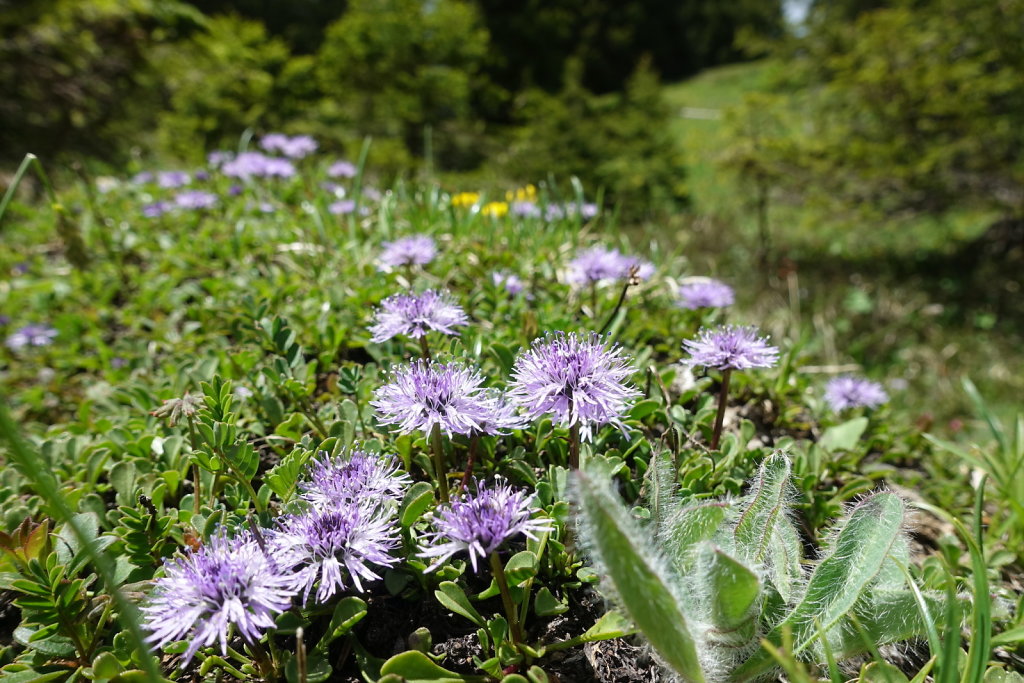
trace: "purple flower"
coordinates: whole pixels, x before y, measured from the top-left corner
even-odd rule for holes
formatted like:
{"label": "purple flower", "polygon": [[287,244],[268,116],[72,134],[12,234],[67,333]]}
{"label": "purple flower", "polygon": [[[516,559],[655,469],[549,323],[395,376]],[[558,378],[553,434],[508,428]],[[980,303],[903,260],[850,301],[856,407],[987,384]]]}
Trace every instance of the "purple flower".
{"label": "purple flower", "polygon": [[270,157],[258,152],[246,152],[239,154],[236,158],[225,163],[221,167],[221,172],[230,177],[246,179],[253,177],[274,177],[291,178],[297,173],[293,164],[286,159]]}
{"label": "purple flower", "polygon": [[14,350],[26,347],[40,347],[49,345],[58,334],[56,329],[45,325],[30,324],[20,328],[7,337],[5,344],[8,348]]}
{"label": "purple flower", "polygon": [[348,215],[355,211],[356,205],[356,201],[349,199],[348,199],[335,202],[329,205],[328,210],[332,215]]}
{"label": "purple flower", "polygon": [[483,389],[483,378],[479,372],[457,363],[446,364],[420,361],[400,366],[392,373],[391,381],[378,389],[371,404],[375,407],[381,424],[397,425],[402,433],[421,432],[428,436],[436,425],[448,435],[485,432],[489,421],[494,420],[496,395]]}
{"label": "purple flower", "polygon": [[213,168],[218,168],[233,158],[233,154],[231,152],[222,150],[213,150],[207,156],[207,164]]}
{"label": "purple flower", "polygon": [[502,271],[496,271],[492,273],[492,281],[495,286],[503,286],[508,294],[514,296],[522,292],[525,286],[521,279],[515,274]]}
{"label": "purple flower", "polygon": [[204,181],[209,180],[211,176],[209,172],[204,170],[200,170],[195,173],[195,178],[200,181]]}
{"label": "purple flower", "polygon": [[375,188],[371,187],[366,187],[361,189],[362,196],[372,201],[380,201],[383,196],[381,192]]}
{"label": "purple flower", "polygon": [[514,216],[526,218],[539,218],[542,214],[541,208],[536,203],[529,201],[514,201],[510,207],[510,213]]}
{"label": "purple flower", "polygon": [[433,261],[437,253],[436,243],[429,235],[415,235],[409,237],[383,243],[384,250],[379,259],[382,269],[388,269],[413,265],[425,265]]}
{"label": "purple flower", "polygon": [[478,559],[484,559],[510,539],[520,534],[536,539],[535,533],[552,530],[549,520],[532,518],[531,506],[532,500],[525,491],[512,489],[509,485],[500,482],[489,488],[485,483],[478,483],[476,494],[465,495],[452,500],[449,506],[438,508],[433,515],[434,532],[427,535],[426,539],[431,545],[419,554],[423,558],[434,558],[434,563],[425,571],[433,571],[458,552],[467,550],[472,567],[476,572]]}
{"label": "purple flower", "polygon": [[289,139],[287,135],[280,133],[270,133],[262,137],[259,145],[265,150],[269,152],[280,152],[284,146],[288,144]]}
{"label": "purple flower", "polygon": [[267,202],[260,202],[257,208],[260,212],[266,214],[276,213],[276,208],[273,203]]}
{"label": "purple flower", "polygon": [[191,182],[191,178],[188,173],[181,171],[167,171],[158,173],[157,178],[157,183],[160,188],[171,189],[181,187],[187,185]]}
{"label": "purple flower", "polygon": [[556,204],[549,204],[545,207],[544,214],[545,221],[557,221],[565,218],[566,214],[565,209]]}
{"label": "purple flower", "polygon": [[687,340],[683,342],[684,349],[689,352],[691,357],[688,364],[692,366],[703,366],[720,370],[741,370],[751,368],[765,368],[774,366],[778,359],[778,349],[768,344],[767,338],[759,337],[756,327],[729,326],[702,329],[695,340]]}
{"label": "purple flower", "polygon": [[334,163],[328,168],[327,173],[328,176],[334,178],[351,178],[357,176],[357,167],[351,162],[342,160]]}
{"label": "purple flower", "polygon": [[352,450],[347,456],[332,457],[325,451],[320,452],[318,458],[313,460],[309,467],[309,481],[300,483],[301,497],[318,509],[330,509],[354,503],[369,501],[379,502],[386,499],[399,500],[411,481],[408,475],[400,471],[398,463],[393,456],[356,450]]}
{"label": "purple flower", "polygon": [[569,204],[567,208],[570,215],[579,214],[581,218],[588,220],[596,216],[599,212],[599,207],[594,203],[587,203],[575,204]]}
{"label": "purple flower", "polygon": [[0,314],[0,327],[8,325],[10,322],[10,318],[6,315]]}
{"label": "purple flower", "polygon": [[171,202],[163,201],[159,201],[142,206],[142,215],[148,218],[153,218],[161,216],[173,210],[174,206]]}
{"label": "purple flower", "polygon": [[233,197],[240,196],[244,190],[243,186],[236,184],[229,186],[228,195]]}
{"label": "purple flower", "polygon": [[290,158],[302,158],[312,153],[318,148],[318,143],[309,135],[300,135],[291,137],[278,133],[271,133],[262,138],[260,145],[263,149],[269,152],[279,152]]}
{"label": "purple flower", "polygon": [[362,580],[372,581],[381,578],[368,565],[393,566],[399,559],[390,554],[399,544],[398,534],[393,517],[382,510],[354,504],[348,504],[325,510],[312,510],[301,514],[284,516],[279,523],[279,530],[273,533],[271,543],[274,559],[278,566],[289,573],[289,587],[307,604],[314,585],[319,584],[316,594],[316,602],[324,603],[337,592],[346,590],[348,580],[358,592],[363,592]]}
{"label": "purple flower", "polygon": [[414,338],[422,337],[432,330],[448,335],[459,334],[454,328],[468,323],[468,319],[462,308],[458,305],[447,291],[427,290],[420,294],[397,294],[384,299],[376,312],[376,322],[370,329],[372,334],[371,341],[380,343],[399,335],[404,335]]}
{"label": "purple flower", "polygon": [[606,341],[596,333],[585,335],[554,333],[535,340],[528,351],[520,353],[513,368],[509,394],[512,401],[525,409],[532,419],[550,413],[557,422],[567,427],[579,424],[582,441],[590,441],[593,427],[611,423],[621,427],[621,419],[627,406],[640,393],[626,383],[634,370],[618,346],[608,346]]}
{"label": "purple flower", "polygon": [[702,279],[684,284],[680,289],[677,304],[680,308],[692,310],[703,308],[717,308],[729,306],[734,303],[734,293],[731,287],[720,281],[708,278]]}
{"label": "purple flower", "polygon": [[208,192],[196,190],[179,193],[174,199],[175,205],[181,208],[192,210],[207,209],[215,206],[218,202],[218,195]]}
{"label": "purple flower", "polygon": [[151,183],[154,179],[154,173],[146,171],[142,171],[134,175],[130,181],[134,184],[146,184]]}
{"label": "purple flower", "polygon": [[825,386],[825,400],[836,413],[849,408],[864,407],[873,408],[888,402],[888,396],[881,384],[864,378],[852,376],[841,376],[831,379]]}
{"label": "purple flower", "polygon": [[569,283],[578,286],[585,286],[605,280],[622,280],[629,277],[635,267],[636,276],[642,280],[649,278],[653,271],[653,265],[638,258],[624,255],[616,249],[606,249],[600,246],[596,246],[580,251],[577,255],[569,264],[569,271],[567,277]]}
{"label": "purple flower", "polygon": [[229,630],[233,627],[250,643],[258,642],[264,630],[274,626],[274,616],[290,607],[292,595],[288,578],[271,562],[249,531],[232,538],[220,532],[197,551],[187,551],[184,557],[168,560],[164,566],[164,576],[158,579],[146,605],[142,609],[150,635],[148,641],[159,647],[183,639],[191,640],[181,666],[188,663],[199,648],[209,646],[219,640],[222,653],[226,655]]}

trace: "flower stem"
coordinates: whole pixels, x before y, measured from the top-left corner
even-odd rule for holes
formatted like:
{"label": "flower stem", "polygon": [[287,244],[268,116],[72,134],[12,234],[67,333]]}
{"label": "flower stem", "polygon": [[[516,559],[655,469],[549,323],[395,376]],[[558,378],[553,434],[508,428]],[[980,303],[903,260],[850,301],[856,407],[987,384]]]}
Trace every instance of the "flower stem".
{"label": "flower stem", "polygon": [[578,470],[580,465],[579,459],[580,445],[579,423],[575,422],[570,426],[568,443],[569,449],[569,464],[571,470]]}
{"label": "flower stem", "polygon": [[479,434],[473,433],[471,437],[468,449],[467,462],[463,477],[460,484],[459,491],[465,490],[472,475],[476,455],[479,443]]}
{"label": "flower stem", "polygon": [[731,369],[725,369],[723,371],[719,397],[719,402],[710,448],[715,451],[719,445],[726,407]]}
{"label": "flower stem", "polygon": [[512,599],[505,575],[504,570],[496,552],[491,552],[489,558],[492,573],[498,585],[506,615],[509,621],[510,631],[513,643],[516,644],[523,642],[523,636],[521,626],[518,618],[518,614]]}
{"label": "flower stem", "polygon": [[435,473],[439,489],[439,497],[441,502],[445,503],[449,501],[449,494],[447,480],[447,472],[444,463],[444,459],[443,446],[441,437],[440,426],[436,424],[432,427],[431,440]]}
{"label": "flower stem", "polygon": [[421,349],[422,356],[424,360],[430,361],[432,359],[426,335],[424,335],[419,337],[419,341]]}

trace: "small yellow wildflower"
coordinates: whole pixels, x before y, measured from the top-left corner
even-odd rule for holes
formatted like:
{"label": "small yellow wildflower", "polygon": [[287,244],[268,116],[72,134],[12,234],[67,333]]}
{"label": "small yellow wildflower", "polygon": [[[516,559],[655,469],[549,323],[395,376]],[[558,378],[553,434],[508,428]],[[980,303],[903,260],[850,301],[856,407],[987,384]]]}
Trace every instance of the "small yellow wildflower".
{"label": "small yellow wildflower", "polygon": [[481,213],[484,215],[499,218],[506,216],[509,210],[509,204],[506,202],[490,202],[483,206]]}
{"label": "small yellow wildflower", "polygon": [[524,187],[518,188],[515,190],[510,190],[506,192],[506,199],[511,202],[512,201],[527,202],[535,203],[537,199],[537,192],[536,188],[533,184],[529,184]]}
{"label": "small yellow wildflower", "polygon": [[453,207],[461,208],[472,207],[480,200],[480,194],[476,192],[461,192],[452,196],[451,203]]}

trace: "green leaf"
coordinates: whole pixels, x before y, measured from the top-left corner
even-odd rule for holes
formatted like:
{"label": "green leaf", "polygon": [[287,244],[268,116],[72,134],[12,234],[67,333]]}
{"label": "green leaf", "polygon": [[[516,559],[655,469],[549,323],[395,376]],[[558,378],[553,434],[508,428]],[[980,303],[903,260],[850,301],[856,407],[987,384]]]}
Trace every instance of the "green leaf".
{"label": "green leaf", "polygon": [[[326,657],[320,654],[315,653],[311,653],[307,656],[306,665],[306,683],[321,683],[330,679],[333,670]],[[300,679],[298,667],[298,661],[296,657],[292,656],[288,660],[285,666],[285,678],[288,683],[300,683]]]}
{"label": "green leaf", "polygon": [[861,670],[860,683],[909,683],[907,678],[898,668],[893,665],[883,661],[877,661],[866,664]]}
{"label": "green leaf", "polygon": [[263,481],[278,497],[283,502],[288,502],[293,494],[302,471],[312,455],[312,452],[301,448],[295,448],[275,466],[264,474]]}
{"label": "green leaf", "polygon": [[677,566],[682,567],[692,548],[703,541],[711,538],[722,525],[730,506],[722,502],[703,502],[681,508],[668,520],[669,536],[668,548]]}
{"label": "green leaf", "polygon": [[408,489],[399,509],[399,521],[402,528],[409,528],[417,521],[432,502],[434,497],[433,488],[430,483],[421,481],[414,484]]}
{"label": "green leaf", "polygon": [[868,425],[868,419],[864,417],[858,417],[841,424],[827,428],[818,443],[821,448],[831,452],[852,450],[856,447]]}
{"label": "green leaf", "polygon": [[568,605],[556,598],[546,586],[540,588],[535,597],[534,602],[534,613],[538,616],[554,616],[568,611]]}
{"label": "green leaf", "polygon": [[680,676],[694,683],[703,683],[704,675],[699,663],[696,646],[680,601],[668,583],[667,572],[649,548],[640,544],[644,534],[621,503],[608,489],[581,472],[578,476],[577,493],[587,541],[593,551],[600,559],[625,611],[665,662]]}
{"label": "green leaf", "polygon": [[700,575],[706,577],[708,593],[711,599],[711,618],[717,636],[721,636],[725,642],[748,642],[754,633],[756,608],[761,592],[761,583],[757,575],[745,565],[716,547],[706,544],[700,552]]}
{"label": "green leaf", "polygon": [[443,668],[421,652],[412,650],[394,656],[387,660],[381,667],[380,672],[382,677],[390,675],[397,676],[399,681],[406,683],[448,683],[483,682],[486,678],[479,676],[463,676]]}
{"label": "green leaf", "polygon": [[786,498],[790,478],[791,466],[789,458],[777,451],[763,461],[753,485],[749,500],[735,528],[734,535],[738,549],[750,560],[760,563],[766,558],[777,520],[784,517],[786,513]]}
{"label": "green leaf", "polygon": [[550,652],[572,648],[586,643],[612,639],[636,633],[636,628],[618,612],[613,610],[606,613],[589,629],[580,636],[548,645],[543,648],[546,652]]}
{"label": "green leaf", "polygon": [[367,603],[358,597],[350,596],[339,601],[334,610],[331,621],[324,635],[315,647],[316,651],[325,653],[330,643],[349,632],[351,628],[367,615]]}
{"label": "green leaf", "polygon": [[441,583],[438,590],[435,590],[435,596],[441,604],[451,611],[468,619],[482,628],[486,622],[472,605],[462,589],[455,582],[447,581]]}
{"label": "green leaf", "polygon": [[525,587],[528,582],[536,576],[538,565],[538,559],[537,555],[529,551],[522,551],[512,556],[505,565],[505,572],[507,580],[510,586],[517,587]]}

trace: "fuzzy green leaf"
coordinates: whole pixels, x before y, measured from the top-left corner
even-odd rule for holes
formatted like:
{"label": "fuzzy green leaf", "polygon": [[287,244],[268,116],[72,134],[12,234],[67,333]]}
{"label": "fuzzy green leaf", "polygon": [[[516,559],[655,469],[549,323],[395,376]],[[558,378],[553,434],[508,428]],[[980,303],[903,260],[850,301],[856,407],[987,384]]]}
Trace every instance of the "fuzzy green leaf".
{"label": "fuzzy green leaf", "polygon": [[720,635],[724,640],[731,641],[737,639],[744,643],[752,636],[756,625],[754,612],[761,593],[761,583],[758,577],[752,570],[736,559],[710,544],[705,544],[700,551],[700,574],[707,582],[708,594],[711,600],[711,617],[716,635]]}
{"label": "fuzzy green leaf", "polygon": [[641,544],[643,533],[621,502],[606,488],[580,472],[577,491],[581,514],[591,549],[599,558],[624,610],[665,662],[684,680],[701,683],[705,680],[699,663],[696,646],[680,601],[669,586],[667,571],[649,548]]}
{"label": "fuzzy green leaf", "polygon": [[761,562],[767,556],[770,543],[775,531],[777,521],[784,518],[786,513],[786,495],[790,477],[791,467],[789,459],[777,451],[763,461],[753,485],[751,494],[744,511],[737,524],[734,533],[738,550],[751,560]]}

